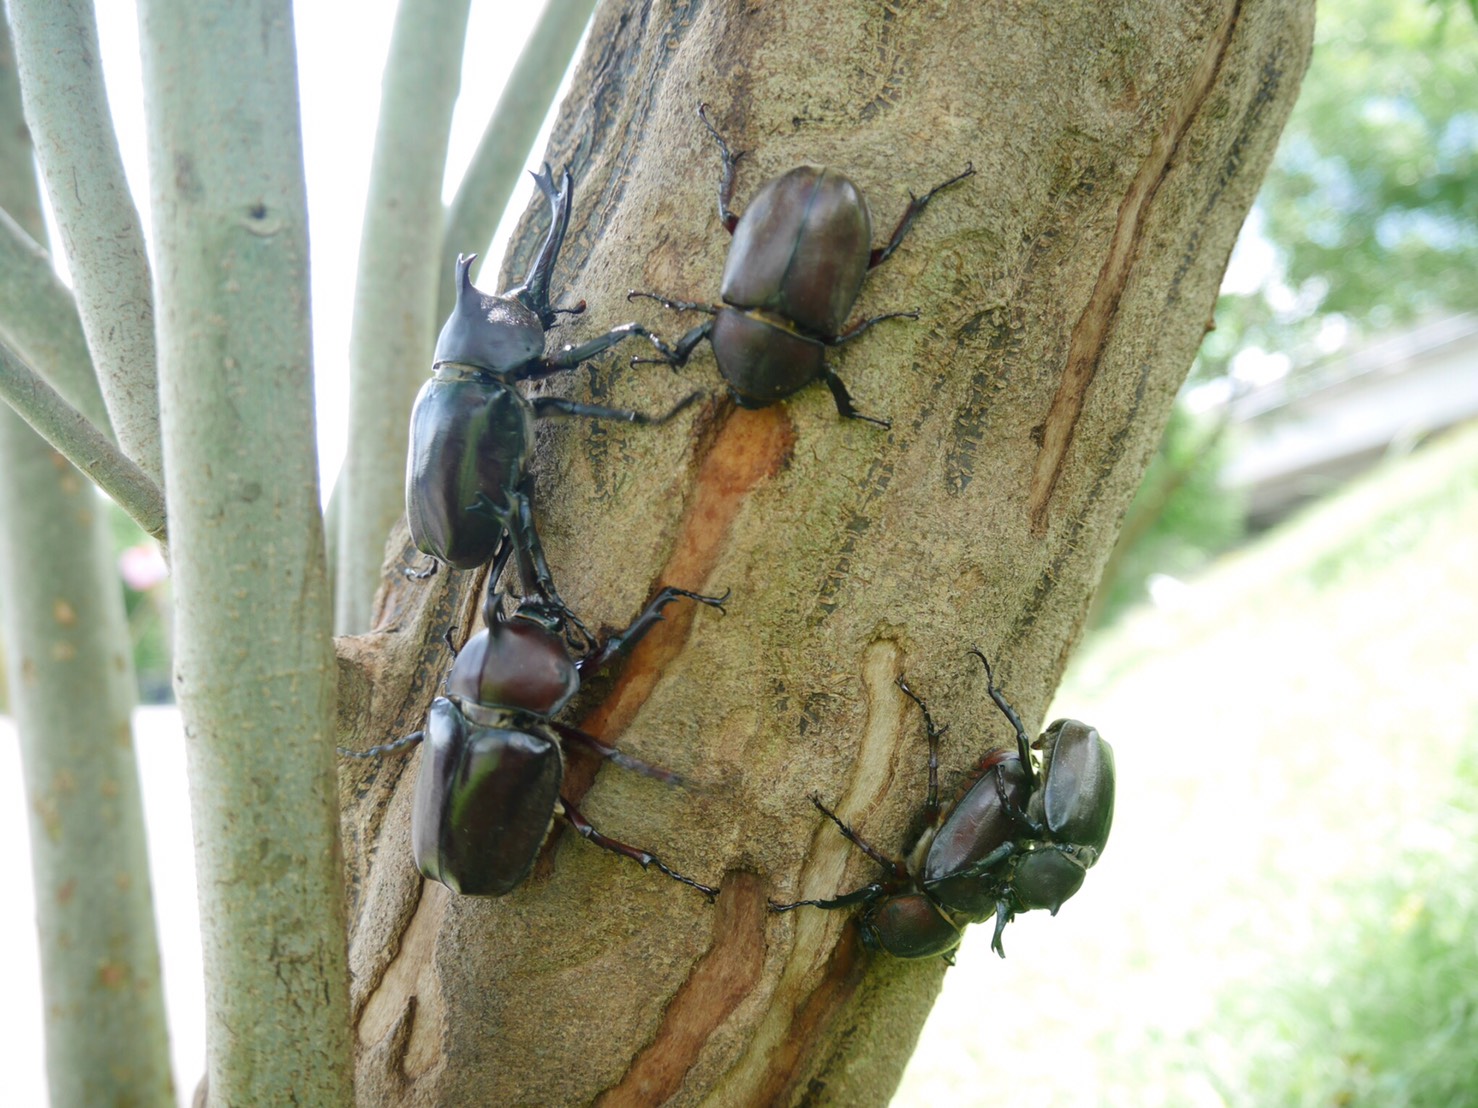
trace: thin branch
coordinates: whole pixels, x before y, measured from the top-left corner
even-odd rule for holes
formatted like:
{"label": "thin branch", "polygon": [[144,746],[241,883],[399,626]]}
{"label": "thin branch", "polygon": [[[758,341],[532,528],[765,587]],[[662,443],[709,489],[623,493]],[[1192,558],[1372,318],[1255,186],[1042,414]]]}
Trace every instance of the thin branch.
{"label": "thin branch", "polygon": [[387,534],[404,509],[403,486],[410,410],[415,393],[426,373],[435,337],[435,300],[440,281],[441,235],[444,217],[440,188],[451,118],[459,84],[469,0],[402,0],[396,19],[386,69],[362,237],[350,347],[351,379],[348,450],[341,478],[344,494],[336,571],[335,626],[340,634],[366,631]]}
{"label": "thin branch", "polygon": [[126,181],[103,82],[96,21],[90,2],[58,3],[53,0],[7,0],[26,118],[72,274],[80,316],[119,443],[158,486],[163,487],[151,274],[138,212]]}
{"label": "thin branch", "polygon": [[163,494],[149,476],[40,377],[6,342],[0,339],[0,394],[42,437],[115,500],[150,535],[165,542],[166,516]]}
{"label": "thin branch", "polygon": [[62,283],[52,265],[49,253],[6,213],[0,210],[0,335],[30,364],[36,367],[63,397],[107,437],[116,441],[71,290]]}
{"label": "thin branch", "polygon": [[447,214],[437,318],[446,318],[456,298],[452,267],[458,252],[480,252],[489,244],[519,179],[523,167],[595,7],[595,0],[549,0],[510,74]]}

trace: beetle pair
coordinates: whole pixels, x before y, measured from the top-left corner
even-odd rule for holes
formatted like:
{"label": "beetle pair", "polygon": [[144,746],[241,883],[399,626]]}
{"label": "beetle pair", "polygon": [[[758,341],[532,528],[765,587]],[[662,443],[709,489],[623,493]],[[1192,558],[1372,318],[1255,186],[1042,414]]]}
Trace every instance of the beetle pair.
{"label": "beetle pair", "polygon": [[871,245],[871,218],[864,195],[849,178],[832,169],[801,165],[764,185],[741,217],[730,209],[736,165],[743,153],[734,154],[708,119],[705,105],[699,105],[698,116],[719,147],[723,161],[717,201],[721,225],[733,236],[720,285],[721,305],[709,305],[634,291],[627,298],[651,298],[676,311],[702,311],[713,317],[686,333],[670,352],[657,343],[669,365],[682,366],[702,341],[709,340],[719,369],[738,405],[749,408],[762,408],[785,398],[818,379],[828,386],[840,415],[889,427],[890,422],[858,412],[843,382],[826,362],[826,351],[856,338],[884,319],[918,317],[918,311],[892,312],[846,325],[867,273],[891,257],[918,216],[937,193],[974,174],[973,165],[910,202],[885,247]]}
{"label": "beetle pair", "polygon": [[[339,748],[341,754],[357,758],[375,758],[424,744],[412,812],[412,848],[419,872],[465,895],[502,896],[526,879],[556,817],[562,818],[593,844],[651,867],[712,897],[718,891],[668,867],[651,852],[608,837],[597,830],[561,792],[564,743],[572,743],[621,766],[670,783],[679,781],[675,774],[626,755],[596,737],[553,718],[578,691],[582,678],[599,670],[633,647],[662,617],[662,608],[680,597],[721,609],[728,595],[713,597],[669,587],[661,589],[630,626],[593,645],[581,657],[572,659],[562,634],[524,604],[505,617],[501,594],[489,591],[483,606],[484,628],[468,639],[454,660],[443,695],[433,700],[424,729],[362,752]],[[494,560],[490,583],[500,576],[509,546],[505,538]]]}
{"label": "beetle pair", "polygon": [[[1094,728],[1070,718],[1056,721],[1031,745],[1019,717],[997,687],[987,658],[977,649],[970,651],[984,664],[990,697],[1014,729],[1017,749],[991,753],[980,763],[975,780],[953,805],[942,811],[938,794],[938,742],[944,730],[935,725],[924,701],[899,677],[897,683],[922,711],[929,750],[928,794],[923,812],[928,825],[906,860],[893,857],[869,844],[813,795],[812,800],[849,841],[885,868],[884,878],[832,898],[770,905],[781,913],[803,906],[834,909],[863,904],[860,927],[866,945],[906,959],[950,954],[959,943],[964,926],[995,916],[992,948],[1003,957],[1002,932],[1017,913],[1044,907],[1054,914],[1081,886],[1087,871],[1102,853],[1111,828],[1116,787],[1112,749]],[[1035,766],[1033,747],[1042,751],[1042,768]]]}

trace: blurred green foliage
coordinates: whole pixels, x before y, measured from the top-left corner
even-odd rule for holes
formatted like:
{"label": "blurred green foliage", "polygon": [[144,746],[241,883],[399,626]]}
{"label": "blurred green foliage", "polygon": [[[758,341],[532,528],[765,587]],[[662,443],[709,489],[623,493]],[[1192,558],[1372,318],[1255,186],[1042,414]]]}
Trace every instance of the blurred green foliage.
{"label": "blurred green foliage", "polygon": [[1259,196],[1251,226],[1273,246],[1275,260],[1253,289],[1223,296],[1193,379],[1223,374],[1237,352],[1249,346],[1289,353],[1297,364],[1332,317],[1360,335],[1437,313],[1470,310],[1478,303],[1478,0],[1345,0],[1319,7],[1314,54],[1297,102]]}
{"label": "blurred green foliage", "polygon": [[1468,756],[1442,787],[1428,781],[1435,794],[1430,818],[1407,830],[1405,845],[1376,863],[1367,882],[1337,892],[1347,917],[1327,941],[1290,966],[1281,988],[1238,994],[1228,999],[1220,1032],[1228,1035],[1227,1022],[1244,1025],[1245,1072],[1217,1075],[1230,1103],[1431,1108],[1469,1106],[1478,1101],[1478,754],[1478,720],[1467,731]]}
{"label": "blurred green foliage", "polygon": [[1470,308],[1478,298],[1478,267],[1471,263],[1478,246],[1478,26],[1465,6],[1403,0],[1346,0],[1320,7],[1314,60],[1260,198],[1267,236],[1278,246],[1287,279],[1295,288],[1316,281],[1324,290],[1317,308],[1384,326],[1435,311]]}
{"label": "blurred green foliage", "polygon": [[1161,442],[1130,507],[1089,616],[1089,627],[1103,626],[1145,599],[1148,582],[1155,574],[1180,575],[1191,573],[1241,538],[1245,530],[1243,508],[1239,496],[1220,487],[1219,473],[1226,456],[1221,417],[1204,418],[1193,415],[1181,404],[1174,409]]}
{"label": "blurred green foliage", "polygon": [[[1215,330],[1208,334],[1189,377],[1192,387],[1223,378],[1225,395],[1233,395],[1237,355],[1253,349],[1287,356],[1294,373],[1313,364],[1334,345],[1434,314],[1472,310],[1478,303],[1478,0],[1345,0],[1320,6],[1313,60],[1244,236],[1261,245],[1267,264],[1252,280],[1232,267],[1237,286],[1219,297]],[[1181,405],[1171,420],[1105,573],[1092,624],[1102,626],[1145,595],[1145,582],[1154,573],[1185,574],[1238,540],[1244,532],[1237,503],[1218,488],[1217,475],[1225,459],[1216,430],[1188,415]]]}

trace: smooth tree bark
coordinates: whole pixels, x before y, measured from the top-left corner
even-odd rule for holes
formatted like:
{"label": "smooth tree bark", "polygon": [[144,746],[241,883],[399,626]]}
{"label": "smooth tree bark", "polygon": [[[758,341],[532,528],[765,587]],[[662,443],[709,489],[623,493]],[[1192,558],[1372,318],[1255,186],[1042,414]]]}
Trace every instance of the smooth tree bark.
{"label": "smooth tree bark", "polygon": [[[694,114],[700,100],[741,158],[734,204],[740,212],[765,180],[803,162],[839,167],[866,190],[880,244],[909,198],[973,164],[977,175],[935,198],[892,259],[867,281],[857,315],[918,308],[922,318],[884,323],[833,357],[861,410],[893,418],[892,430],[840,419],[820,385],[762,411],[739,410],[726,398],[706,349],[676,378],[660,367],[627,368],[625,351],[546,386],[565,395],[657,412],[696,386],[708,399],[662,428],[576,422],[543,429],[536,463],[539,525],[562,594],[591,625],[625,625],[660,583],[731,594],[727,616],[678,603],[611,681],[588,683],[569,721],[689,779],[684,789],[618,770],[571,759],[566,791],[607,835],[654,849],[671,866],[723,888],[718,903],[557,830],[530,880],[501,900],[459,897],[415,874],[407,835],[417,755],[345,767],[341,781],[350,897],[357,1096],[365,1104],[880,1104],[888,1100],[947,967],[940,959],[904,963],[862,948],[851,912],[767,913],[767,901],[829,896],[879,875],[808,803],[814,792],[881,848],[902,852],[917,836],[928,768],[920,713],[893,684],[903,674],[946,725],[941,776],[949,796],[983,755],[1011,742],[967,647],[979,645],[1029,726],[1036,726],[1076,640],[1105,559],[1210,317],[1224,266],[1306,67],[1313,26],[1310,0],[1000,4],[671,5],[633,2],[602,7],[546,155],[575,173],[575,214],[554,292],[592,305],[552,341],[587,337],[634,315],[672,335],[696,321],[623,299],[630,287],[714,301],[728,243],[714,210],[719,154]],[[406,581],[404,535],[387,568],[373,633],[339,640],[341,742],[362,748],[418,729],[451,661],[441,634],[459,643],[477,624],[479,573]],[[525,218],[501,284],[519,277],[546,225],[542,209]],[[1009,942],[1012,958],[1051,957]]]}
{"label": "smooth tree bark", "polygon": [[[0,404],[0,593],[10,709],[16,717],[27,789],[50,1100],[57,1107],[105,1104],[166,1105],[174,1103],[160,968],[131,721],[134,681],[120,582],[112,558],[106,506],[90,483],[12,410]],[[0,238],[29,243],[20,266],[35,282],[16,281],[9,266],[0,279],[0,362],[13,342],[37,358],[108,426],[74,309],[66,326],[66,297],[35,239],[45,235],[37,180],[5,23],[0,12]]]}
{"label": "smooth tree bark", "polygon": [[308,286],[308,240],[291,5],[271,0],[205,7],[186,0],[144,0],[140,8],[156,248],[160,391],[175,597],[175,688],[185,725],[205,961],[209,1102],[224,1105],[336,1105],[350,1099],[341,860],[333,788],[334,661],[315,454]]}

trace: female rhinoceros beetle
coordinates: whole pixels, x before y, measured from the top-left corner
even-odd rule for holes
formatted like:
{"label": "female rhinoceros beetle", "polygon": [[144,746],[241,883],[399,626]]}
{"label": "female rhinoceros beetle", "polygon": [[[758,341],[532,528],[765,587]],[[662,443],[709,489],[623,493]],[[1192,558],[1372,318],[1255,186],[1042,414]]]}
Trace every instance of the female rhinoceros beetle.
{"label": "female rhinoceros beetle", "polygon": [[503,615],[501,594],[490,592],[484,604],[485,628],[470,638],[454,661],[443,695],[433,701],[424,730],[361,752],[338,748],[342,755],[370,759],[424,743],[412,814],[412,848],[419,872],[464,895],[502,896],[526,879],[557,815],[596,845],[651,867],[712,897],[718,891],[668,867],[651,852],[611,839],[597,830],[560,791],[563,777],[563,742],[573,742],[616,764],[673,783],[678,776],[622,753],[585,732],[552,719],[579,689],[581,677],[598,669],[635,644],[660,619],[663,606],[680,596],[722,609],[725,599],[669,587],[662,589],[627,629],[612,635],[578,659],[571,658],[561,634],[550,627],[541,612],[531,618],[522,605],[510,618]]}
{"label": "female rhinoceros beetle", "polygon": [[729,208],[739,154],[733,154],[699,105],[700,119],[721,148],[723,167],[719,188],[719,213],[723,227],[733,236],[722,279],[720,305],[709,305],[633,291],[629,297],[652,298],[677,311],[703,311],[714,317],[685,334],[665,359],[674,366],[684,365],[702,339],[710,340],[719,369],[738,405],[751,408],[767,407],[819,378],[828,385],[840,415],[888,426],[889,422],[858,413],[844,384],[826,363],[826,349],[852,340],[883,319],[918,316],[916,311],[890,313],[846,325],[866,274],[887,259],[899,245],[915,218],[938,192],[973,174],[973,166],[910,202],[886,246],[871,246],[871,216],[864,196],[852,181],[833,169],[801,166],[765,184],[741,218]]}
{"label": "female rhinoceros beetle", "polygon": [[[905,862],[880,851],[860,837],[814,795],[813,803],[857,846],[889,871],[883,879],[834,898],[770,905],[777,913],[808,905],[832,910],[859,903],[865,906],[860,922],[864,943],[899,957],[912,958],[951,954],[965,925],[996,917],[992,948],[1003,957],[1002,932],[1016,913],[1042,907],[1055,912],[1081,886],[1085,874],[1104,849],[1112,822],[1115,788],[1112,747],[1092,728],[1076,720],[1058,720],[1031,746],[1018,716],[996,687],[986,656],[974,649],[986,668],[989,695],[1016,730],[1017,749],[990,753],[979,765],[974,781],[953,806],[941,812],[938,797],[938,741],[945,729],[936,727],[925,704],[900,677],[897,684],[922,710],[929,747],[928,795],[924,811],[928,826]],[[1034,765],[1032,746],[1043,751],[1041,770]]]}
{"label": "female rhinoceros beetle", "polygon": [[565,235],[570,213],[572,179],[567,169],[557,194],[547,165],[533,177],[553,207],[551,230],[523,284],[494,297],[473,287],[469,273],[475,254],[457,257],[458,301],[440,333],[434,355],[434,375],[421,389],[412,411],[406,485],[407,516],[412,539],[419,550],[456,568],[473,568],[490,560],[505,530],[514,537],[523,585],[561,618],[569,616],[554,587],[532,517],[532,482],[526,467],[534,445],[533,420],[544,416],[582,416],[648,424],[664,423],[698,397],[693,393],[664,415],[653,416],[550,396],[527,399],[516,389],[516,382],[541,378],[574,367],[630,336],[645,336],[663,350],[667,348],[640,323],[623,324],[594,339],[544,356],[545,332],[559,315],[584,311],[583,302],[571,308],[552,308],[549,298],[550,275]]}

